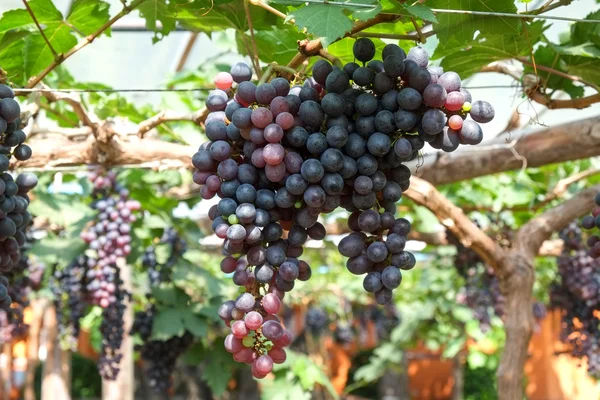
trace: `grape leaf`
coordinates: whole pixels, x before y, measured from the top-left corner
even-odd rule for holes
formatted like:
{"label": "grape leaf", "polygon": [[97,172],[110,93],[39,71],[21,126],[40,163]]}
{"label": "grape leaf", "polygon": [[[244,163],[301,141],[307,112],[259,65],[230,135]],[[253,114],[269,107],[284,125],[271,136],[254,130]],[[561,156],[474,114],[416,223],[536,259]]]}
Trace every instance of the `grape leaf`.
{"label": "grape leaf", "polygon": [[588,81],[595,83],[596,85],[600,85],[600,70],[598,67],[598,60],[593,58],[583,57],[563,57],[566,63],[566,70],[569,74],[573,75],[578,76]]}
{"label": "grape leaf", "polygon": [[321,38],[322,46],[326,47],[352,29],[352,21],[344,13],[344,8],[322,4],[310,4],[293,11],[288,15],[287,19],[295,19],[295,24],[301,29],[305,29],[310,33]]}
{"label": "grape leaf", "polygon": [[441,53],[445,56],[440,65],[445,69],[455,71],[464,79],[479,71],[484,66],[494,61],[513,58],[519,56],[527,55],[531,52],[529,43],[538,41],[546,28],[542,21],[531,24],[528,28],[528,37],[524,35],[496,35],[478,36],[475,41],[465,46],[448,47],[439,51],[437,49],[433,58],[439,57]]}
{"label": "grape leaf", "polygon": [[430,7],[420,4],[416,4],[414,5],[409,5],[404,8],[412,15],[422,19],[426,21],[429,21],[434,23],[438,23],[438,21]]}
{"label": "grape leaf", "polygon": [[[297,53],[297,41],[305,37],[301,34],[291,25],[286,25],[283,27],[274,27],[269,30],[259,30],[254,32],[255,42],[260,60],[267,63],[276,62],[281,65],[287,64]],[[242,40],[240,35],[236,35],[237,48],[240,54],[247,55],[246,47]],[[251,41],[251,37],[249,33],[245,33],[247,42]]]}
{"label": "grape leaf", "polygon": [[[137,8],[139,11],[140,16],[146,20],[146,28],[155,33],[152,40],[154,44],[159,41],[162,37],[168,34],[176,28],[176,21],[173,17],[166,0],[147,0],[141,4]],[[160,22],[162,26],[160,28],[157,22]]]}
{"label": "grape leaf", "polygon": [[[225,0],[214,2],[214,4],[208,0],[201,0],[187,5],[183,5],[174,10],[172,17],[178,21],[181,26],[193,31],[203,32],[210,36],[213,31],[224,30],[228,28],[233,28],[240,32],[244,32],[248,30],[247,18],[242,0]],[[269,12],[259,7],[250,7],[250,13],[255,31],[262,30],[268,30],[278,22],[277,17]]]}
{"label": "grape leaf", "polygon": [[[63,16],[60,12],[54,5],[51,0],[32,0],[27,2],[33,13],[40,24],[45,27],[53,27],[62,23]],[[0,19],[0,33],[15,29],[37,29],[35,24],[29,13],[26,9],[16,9],[5,12]]]}
{"label": "grape leaf", "polygon": [[13,82],[17,85],[21,85],[25,83],[24,74],[24,64],[23,53],[25,45],[23,38],[30,34],[28,31],[15,31],[6,32],[0,39],[0,60],[2,60],[2,67],[7,74],[7,80]]}
{"label": "grape leaf", "polygon": [[[571,42],[573,45],[577,45],[586,43],[591,42],[600,48],[600,24],[596,23],[577,22],[571,26]],[[587,15],[585,19],[600,19],[600,10],[594,12]]]}
{"label": "grape leaf", "polygon": [[39,241],[35,241],[31,249],[32,254],[34,254],[41,260],[48,265],[52,265],[56,263],[62,263],[66,264],[70,262],[84,251],[87,246],[80,238],[66,237],[60,237],[53,235],[49,235],[49,236]]}
{"label": "grape leaf", "polygon": [[[478,30],[484,35],[515,35],[519,33],[521,23],[518,19],[498,16],[487,16],[467,14],[443,13],[437,13],[438,23],[433,25],[441,44],[452,38],[463,44],[467,43],[473,40],[475,34]],[[517,9],[513,0],[429,0],[426,5],[434,9],[441,9],[462,10],[486,12],[495,12],[516,13]]]}
{"label": "grape leaf", "polygon": [[374,6],[370,8],[364,7],[356,7],[346,6],[345,9],[352,11],[352,17],[357,19],[363,21],[373,18],[380,13],[382,9],[381,5],[378,1],[366,0],[353,0],[352,3],[370,5]]}
{"label": "grape leaf", "polygon": [[[327,49],[329,53],[338,57],[343,64],[354,61],[353,46],[356,40],[352,38],[345,38],[330,45]],[[370,39],[374,42],[376,48],[376,52],[375,59],[380,59],[382,51],[386,44],[382,40],[373,38],[374,39]]]}
{"label": "grape leaf", "polygon": [[[51,64],[55,57],[50,48],[40,33],[33,33],[25,38],[25,43],[24,54],[25,72],[28,77],[35,75]],[[77,40],[71,32],[71,28],[67,25],[62,23],[56,26],[47,27],[44,32],[53,49],[59,54],[66,52],[77,44]]]}
{"label": "grape leaf", "polygon": [[[540,46],[534,53],[535,60],[537,65],[542,65],[564,72],[575,74],[573,71],[566,71],[566,56],[562,56],[550,45]],[[573,98],[581,97],[584,95],[584,91],[583,87],[574,85],[573,81],[554,74],[546,73],[540,73],[540,76],[543,78],[545,87],[550,89],[561,90],[569,94]],[[526,66],[524,70],[525,73],[535,73],[534,67]],[[593,59],[585,58],[587,60],[596,61]],[[581,65],[585,68],[585,64]]]}
{"label": "grape leaf", "polygon": [[195,314],[191,310],[187,309],[182,314],[183,319],[183,323],[187,331],[191,332],[194,336],[199,337],[205,337],[207,333],[208,326],[204,320]]}
{"label": "grape leaf", "polygon": [[209,366],[202,371],[201,378],[210,388],[216,397],[220,396],[225,392],[228,383],[232,376],[234,362],[231,356],[224,348],[220,340],[218,344],[213,346],[204,353],[205,360],[210,360]]}
{"label": "grape leaf", "polygon": [[[104,1],[94,0],[75,0],[72,5],[68,16],[67,17],[67,21],[80,32],[86,35],[92,34],[101,28],[109,19],[109,4]],[[103,32],[109,36],[110,36],[110,29],[108,29]]]}
{"label": "grape leaf", "polygon": [[184,333],[183,315],[185,310],[174,308],[163,308],[158,310],[154,318],[152,330],[152,340],[165,340],[174,336],[178,336]]}

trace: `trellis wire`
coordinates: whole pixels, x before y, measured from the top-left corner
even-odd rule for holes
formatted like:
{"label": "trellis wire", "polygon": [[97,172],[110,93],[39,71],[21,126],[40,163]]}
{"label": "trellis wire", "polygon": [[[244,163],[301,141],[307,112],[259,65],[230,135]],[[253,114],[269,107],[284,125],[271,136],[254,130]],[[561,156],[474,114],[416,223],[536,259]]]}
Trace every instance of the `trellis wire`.
{"label": "trellis wire", "polygon": [[[15,92],[20,93],[124,93],[147,92],[206,92],[214,90],[216,88],[194,88],[182,89],[138,88],[112,89],[76,89],[72,88],[64,89],[40,88],[31,88],[29,89],[15,89]],[[519,86],[511,85],[485,85],[483,86],[464,86],[465,89],[509,89],[519,88]]]}
{"label": "trellis wire", "polygon": [[[600,20],[582,19],[567,17],[543,15],[539,14],[525,14],[511,13],[479,11],[452,9],[431,9],[432,12],[437,13],[478,15],[481,16],[491,16],[526,19],[538,19],[555,20],[590,23],[600,23]],[[345,7],[360,8],[368,8],[374,10],[377,6],[374,4],[369,4],[337,1],[317,0],[287,0],[286,2],[298,4],[319,4]]]}

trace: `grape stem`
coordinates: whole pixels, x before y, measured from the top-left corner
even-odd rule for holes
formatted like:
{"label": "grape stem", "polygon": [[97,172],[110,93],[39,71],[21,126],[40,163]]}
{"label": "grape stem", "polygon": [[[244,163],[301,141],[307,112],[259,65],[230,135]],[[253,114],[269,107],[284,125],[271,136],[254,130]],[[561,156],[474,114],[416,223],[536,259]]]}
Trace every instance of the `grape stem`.
{"label": "grape stem", "polygon": [[[251,56],[257,76],[260,80],[262,71],[261,71],[259,59],[256,42],[255,38],[253,25],[250,11],[249,6],[249,0],[244,0],[244,8],[250,33],[252,49],[252,54],[248,54]],[[246,33],[240,32],[243,36]]]}
{"label": "grape stem", "polygon": [[59,58],[59,55],[53,47],[39,23],[33,11],[27,1],[28,0],[22,0],[23,3],[35,24],[37,28],[47,45],[49,49],[53,55],[55,59]]}
{"label": "grape stem", "polygon": [[271,62],[267,68],[258,83],[259,85],[268,81],[271,76],[276,72],[282,73],[284,74],[293,75],[298,72],[294,69],[286,66],[282,66],[275,62]]}

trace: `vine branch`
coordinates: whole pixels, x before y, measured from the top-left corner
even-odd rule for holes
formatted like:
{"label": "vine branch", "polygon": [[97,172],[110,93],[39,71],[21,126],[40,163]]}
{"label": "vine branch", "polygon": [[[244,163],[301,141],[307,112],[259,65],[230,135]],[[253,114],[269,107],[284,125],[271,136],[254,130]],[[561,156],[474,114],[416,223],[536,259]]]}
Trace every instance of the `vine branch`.
{"label": "vine branch", "polygon": [[[569,186],[579,181],[600,173],[600,168],[591,168],[559,180],[552,190],[547,193],[541,201],[533,205],[521,205],[503,208],[503,210],[516,211],[534,211],[544,207],[554,200],[555,200],[563,196],[567,191]],[[472,206],[464,206],[461,208],[465,211],[492,211],[490,207]]]}
{"label": "vine branch", "polygon": [[205,107],[193,113],[181,112],[170,110],[164,110],[152,117],[138,124],[137,135],[142,139],[147,132],[163,123],[178,121],[190,121],[198,125],[200,125],[206,118],[209,112]]}
{"label": "vine branch", "polygon": [[570,199],[551,209],[532,219],[522,226],[517,233],[516,239],[516,243],[520,244],[520,250],[527,255],[536,255],[542,244],[553,232],[558,231],[565,227],[573,220],[589,213],[594,205],[594,198],[600,191],[600,185],[596,185],[581,192]]}
{"label": "vine branch", "polygon": [[[536,84],[531,87],[524,82],[523,91],[527,97],[536,102],[545,106],[549,109],[560,109],[571,108],[580,109],[588,107],[593,104],[600,102],[600,93],[584,97],[566,100],[554,99],[550,98],[539,90],[539,85]],[[479,72],[495,72],[504,74],[510,76],[518,82],[522,82],[522,78],[521,73],[503,62],[494,62],[482,68]],[[544,67],[536,64],[537,68],[548,72],[554,71],[560,73],[563,78],[570,79],[588,85],[588,82],[552,69],[548,67]],[[520,59],[516,59],[525,64],[532,65],[528,61],[526,62]],[[597,86],[591,83],[591,87],[597,90]]]}
{"label": "vine branch", "polygon": [[41,35],[48,46],[54,57],[57,58],[58,56],[57,52],[55,50],[51,44],[44,31],[38,21],[36,17],[27,0],[22,0],[23,3],[25,7],[30,15],[36,26]]}
{"label": "vine branch", "polygon": [[[388,14],[378,14],[377,16],[369,20],[356,23],[350,31],[346,33],[343,37],[337,38],[334,42],[338,41],[346,37],[351,36],[380,23],[389,22],[394,22],[402,17],[398,15]],[[318,55],[320,49],[324,49],[320,39],[308,40],[310,39],[304,39],[299,41],[298,40],[299,52],[305,56],[313,56]]]}
{"label": "vine branch", "polygon": [[496,270],[500,269],[502,264],[502,260],[505,255],[505,251],[488,236],[467,217],[462,210],[453,204],[430,183],[422,179],[412,176],[410,188],[404,194],[416,203],[429,209],[447,229],[457,236],[463,245],[477,252],[485,262]]}
{"label": "vine branch", "polygon": [[132,11],[147,0],[135,0],[129,6],[125,6],[120,12],[102,26],[95,32],[88,36],[74,47],[65,53],[59,54],[55,57],[55,60],[36,76],[31,79],[26,86],[26,88],[33,88],[39,83],[52,71],[66,60],[83,48],[90,44],[107,29],[120,19]]}
{"label": "vine branch", "polygon": [[257,76],[260,80],[261,76],[261,73],[259,60],[254,31],[251,15],[249,7],[249,0],[244,0],[244,7],[247,19],[248,27],[250,32],[252,49],[252,54],[251,56],[253,60],[254,67],[256,71]]}
{"label": "vine branch", "polygon": [[[70,105],[74,112],[82,123],[86,126],[90,127],[93,131],[97,129],[97,123],[93,122],[82,104],[78,95],[76,94],[69,94],[58,92],[43,91],[42,94],[49,102],[65,101]],[[45,84],[43,87],[46,88]]]}

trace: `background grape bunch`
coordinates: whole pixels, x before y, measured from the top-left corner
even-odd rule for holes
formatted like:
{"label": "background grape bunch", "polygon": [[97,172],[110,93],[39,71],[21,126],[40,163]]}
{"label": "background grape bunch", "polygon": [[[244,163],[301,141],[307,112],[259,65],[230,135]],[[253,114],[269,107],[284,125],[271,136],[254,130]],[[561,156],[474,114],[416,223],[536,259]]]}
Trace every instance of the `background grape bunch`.
{"label": "background grape bunch", "polygon": [[[475,318],[479,321],[479,325],[482,332],[487,332],[490,328],[493,315],[502,318],[505,312],[506,299],[500,288],[500,282],[491,267],[486,264],[476,252],[462,244],[450,231],[446,231],[448,242],[456,248],[456,253],[454,257],[454,267],[464,280],[464,285],[457,299],[460,304],[464,304],[471,309]],[[512,232],[502,220],[492,215],[488,215],[490,222],[486,233],[503,247],[510,247],[512,243]],[[532,306],[534,317],[537,322],[541,321],[546,315],[546,306],[541,302],[535,301]],[[481,228],[480,224],[475,220],[476,225]]]}
{"label": "background grape bunch", "polygon": [[[26,243],[25,229],[29,226],[32,219],[31,215],[27,210],[29,203],[29,197],[27,193],[37,185],[37,177],[29,173],[20,174],[15,180],[8,172],[11,160],[24,161],[30,158],[32,154],[31,148],[25,144],[26,135],[21,129],[20,106],[14,99],[14,91],[8,86],[0,84],[0,212],[0,272],[6,273],[19,263],[21,259],[21,249]],[[8,311],[12,302],[7,285],[7,280],[3,278],[0,284],[0,309]]]}
{"label": "background grape bunch", "polygon": [[88,305],[96,305],[102,307],[102,319],[100,330],[102,337],[102,348],[98,363],[98,370],[103,378],[113,380],[117,378],[121,358],[120,349],[125,332],[123,317],[130,294],[124,289],[118,263],[131,253],[131,225],[137,218],[134,213],[142,208],[139,202],[129,199],[129,191],[118,184],[116,171],[105,172],[100,169],[93,169],[88,175],[93,187],[91,208],[98,212],[95,218],[81,234],[82,239],[89,245],[87,251],[65,268],[55,270],[53,286],[55,294],[57,308],[61,314],[59,320],[64,345],[71,348],[76,345],[80,327],[79,320],[85,313]]}
{"label": "background grape bunch", "polygon": [[[143,343],[135,346],[142,358],[149,385],[155,392],[167,395],[172,386],[172,376],[175,369],[177,360],[189,347],[193,343],[194,337],[191,333],[186,331],[182,336],[174,336],[166,340],[160,340],[152,339],[153,324],[156,311],[156,306],[150,294],[147,295],[148,302],[143,310],[136,312],[131,334],[139,334]],[[169,244],[169,255],[165,264],[159,264],[156,258],[155,247],[151,246],[146,250],[142,259],[142,265],[146,270],[151,287],[157,287],[162,283],[171,281],[172,268],[179,258],[183,256],[187,247],[185,242],[174,229],[170,228],[165,230],[159,243]]]}
{"label": "background grape bunch", "polygon": [[573,221],[570,225],[559,233],[564,242],[562,253],[557,259],[559,276],[551,288],[551,305],[562,312],[561,336],[562,340],[571,345],[570,349],[572,356],[588,358],[588,371],[593,377],[600,378],[600,321],[598,317],[600,309],[600,259],[592,257],[587,250],[578,221]]}
{"label": "background grape bunch", "polygon": [[292,340],[276,315],[286,292],[293,289],[295,280],[309,280],[311,269],[300,257],[307,238],[322,240],[327,233],[317,217],[341,206],[351,213],[348,223],[352,232],[339,243],[340,254],[349,257],[347,267],[353,274],[364,275],[363,286],[381,304],[388,303],[402,279],[401,270],[413,269],[416,257],[404,249],[411,226],[408,220],[395,217],[396,203],[410,184],[411,171],[403,164],[416,158],[426,142],[443,151],[454,151],[461,144],[479,144],[483,137],[479,123],[489,122],[495,114],[491,105],[483,101],[472,102],[470,92],[461,88],[460,76],[453,72],[445,72],[439,67],[430,66],[426,51],[416,46],[407,54],[398,45],[390,44],[383,49],[382,60],[373,60],[376,52],[372,41],[363,37],[355,42],[353,50],[356,61],[339,68],[322,59],[312,66],[312,77],[305,79],[303,85],[294,85],[282,76],[254,85],[250,67],[243,63],[234,64],[229,73],[221,72],[215,78],[216,89],[209,94],[206,103],[209,112],[205,127],[208,139],[193,156],[194,181],[201,186],[201,198],[210,199],[217,195],[221,199],[209,212],[215,234],[224,240],[225,257],[220,265],[224,273],[232,274],[233,282],[245,290],[236,299],[224,302],[218,314],[232,329],[224,344],[235,360],[251,364],[254,377],[262,378],[272,370],[273,363],[285,361],[284,347]]}
{"label": "background grape bunch", "polygon": [[[592,230],[595,228],[600,229],[600,192],[595,197],[594,202],[595,200],[596,207],[594,207],[590,215],[584,217],[581,224],[585,230]],[[597,234],[590,235],[587,240],[587,244],[589,248],[589,255],[593,258],[600,258],[600,236],[596,233]]]}

